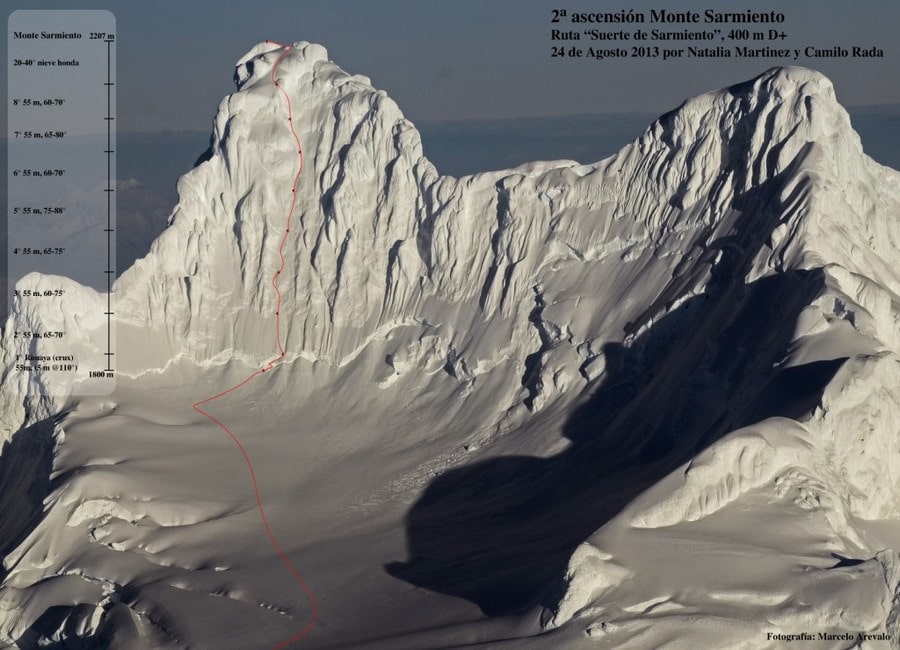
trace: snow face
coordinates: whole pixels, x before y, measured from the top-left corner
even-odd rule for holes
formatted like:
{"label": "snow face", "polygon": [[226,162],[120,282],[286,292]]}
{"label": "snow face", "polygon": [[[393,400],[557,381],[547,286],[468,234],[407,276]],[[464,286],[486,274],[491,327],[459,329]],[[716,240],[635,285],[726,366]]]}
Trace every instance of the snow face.
{"label": "snow face", "polygon": [[[534,634],[534,647],[577,647],[603,637],[613,647],[660,647],[673,638],[702,647],[766,643],[766,632],[811,627],[876,631],[894,624],[898,572],[891,539],[898,513],[897,312],[898,174],[866,158],[828,79],[801,67],[770,70],[754,80],[686,101],[613,157],[592,164],[541,162],[456,179],[441,175],[425,157],[418,133],[392,100],[363,77],[342,72],[318,45],[298,42],[279,64],[276,77],[291,99],[304,159],[281,291],[285,362],[237,401],[221,406],[237,430],[243,429],[290,551],[331,605],[310,637],[311,647],[385,637],[384,647],[425,647]],[[208,158],[181,178],[171,224],[116,285],[120,387],[109,399],[39,398],[40,387],[6,381],[14,347],[9,332],[38,315],[15,311],[4,332],[0,430],[13,451],[26,434],[55,440],[39,515],[21,516],[0,587],[0,639],[96,637],[125,646],[142,635],[169,643],[234,647],[259,642],[259,628],[277,642],[301,628],[307,613],[262,543],[240,466],[222,436],[194,418],[189,405],[271,359],[275,345],[273,276],[297,155],[271,68],[283,51],[262,42],[236,63],[236,92],[219,103]],[[482,614],[408,592],[411,584],[473,603],[486,612],[524,616],[514,630],[473,624]],[[404,611],[438,627],[446,611],[457,614],[457,632],[416,633]],[[61,623],[41,617],[55,604],[70,607]],[[832,570],[838,556],[861,562]]]}

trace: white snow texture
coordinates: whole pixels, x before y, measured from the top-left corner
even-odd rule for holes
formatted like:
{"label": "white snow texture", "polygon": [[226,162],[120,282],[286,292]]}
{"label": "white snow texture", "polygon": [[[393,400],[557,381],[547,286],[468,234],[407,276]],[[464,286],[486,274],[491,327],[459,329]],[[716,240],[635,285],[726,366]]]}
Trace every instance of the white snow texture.
{"label": "white snow texture", "polygon": [[[615,155],[597,163],[540,162],[458,178],[441,175],[424,155],[419,134],[388,95],[334,65],[320,45],[298,42],[279,64],[276,77],[291,99],[304,162],[281,282],[284,362],[215,412],[246,438],[278,538],[320,599],[320,622],[297,647],[458,647],[473,644],[536,648],[786,647],[778,634],[891,634],[899,642],[900,405],[898,401],[900,174],[869,159],[825,76],[802,67],[771,69],[751,81],[688,100]],[[178,181],[179,203],[150,251],[115,282],[119,386],[110,398],[44,397],[35,382],[15,379],[12,332],[55,317],[85,347],[102,328],[68,313],[61,299],[14,311],[4,329],[0,397],[0,527],[5,558],[0,573],[0,641],[29,648],[82,638],[111,647],[269,647],[302,629],[311,609],[261,533],[246,470],[228,438],[189,407],[265,364],[275,351],[273,276],[297,159],[283,99],[269,76],[281,49],[262,42],[236,64],[237,90],[218,105],[209,156]],[[521,586],[522,602],[506,602],[518,583],[484,577],[507,563],[542,584]],[[70,282],[65,300],[104,301],[105,296]],[[819,640],[807,647],[845,648],[850,640]],[[897,647],[873,636],[858,647]],[[442,551],[458,567],[442,573]]]}

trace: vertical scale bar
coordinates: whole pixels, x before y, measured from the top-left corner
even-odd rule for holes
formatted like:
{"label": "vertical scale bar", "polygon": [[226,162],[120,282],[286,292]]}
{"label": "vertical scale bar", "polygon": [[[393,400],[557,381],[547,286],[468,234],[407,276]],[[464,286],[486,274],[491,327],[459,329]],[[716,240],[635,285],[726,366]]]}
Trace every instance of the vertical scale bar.
{"label": "vertical scale bar", "polygon": [[114,274],[112,256],[112,236],[113,230],[111,221],[113,193],[116,191],[112,185],[111,158],[113,152],[111,140],[112,123],[114,119],[111,114],[111,96],[113,83],[111,79],[111,56],[112,38],[105,39],[107,50],[107,77],[105,85],[107,92],[107,110],[106,114],[107,136],[107,144],[105,152],[107,163],[107,183],[106,187],[107,205],[107,225],[106,230],[107,252],[107,266],[106,270],[107,286],[107,308],[106,312],[107,332],[107,349],[105,354],[106,366],[105,372],[114,372],[112,361],[113,354],[112,347],[112,278]]}
{"label": "vertical scale bar", "polygon": [[[14,357],[9,379],[25,389],[48,395],[105,395],[114,391],[116,378],[116,337],[114,307],[116,207],[115,180],[115,16],[107,10],[18,10],[9,14],[7,35],[8,105],[8,275],[12,346],[3,352]],[[105,264],[98,259],[105,249]]]}

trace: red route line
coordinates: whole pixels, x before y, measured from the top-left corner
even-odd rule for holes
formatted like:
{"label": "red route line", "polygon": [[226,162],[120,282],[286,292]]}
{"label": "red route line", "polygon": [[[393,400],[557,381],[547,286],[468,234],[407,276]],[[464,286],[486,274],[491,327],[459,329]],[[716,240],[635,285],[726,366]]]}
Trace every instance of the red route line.
{"label": "red route line", "polygon": [[276,69],[283,59],[293,47],[267,40],[265,41],[285,49],[273,64],[270,77],[273,83],[281,92],[287,104],[288,120],[291,132],[297,147],[299,163],[291,188],[291,202],[287,213],[285,229],[278,250],[280,265],[271,282],[277,296],[275,316],[276,341],[279,354],[268,361],[265,366],[255,371],[239,383],[212,396],[194,403],[192,408],[213,422],[229,436],[240,452],[248,469],[262,525],[274,549],[282,562],[302,589],[310,603],[312,609],[309,620],[302,630],[290,638],[275,645],[275,649],[283,648],[298,641],[311,631],[315,624],[318,614],[318,606],[312,591],[279,544],[266,516],[255,471],[249,455],[239,438],[221,421],[200,407],[235,391],[247,384],[256,377],[272,369],[286,354],[281,338],[280,316],[282,297],[277,282],[285,267],[284,249],[290,230],[290,224],[296,204],[296,186],[303,167],[303,154],[300,140],[294,128],[290,98],[288,94],[275,78]]}

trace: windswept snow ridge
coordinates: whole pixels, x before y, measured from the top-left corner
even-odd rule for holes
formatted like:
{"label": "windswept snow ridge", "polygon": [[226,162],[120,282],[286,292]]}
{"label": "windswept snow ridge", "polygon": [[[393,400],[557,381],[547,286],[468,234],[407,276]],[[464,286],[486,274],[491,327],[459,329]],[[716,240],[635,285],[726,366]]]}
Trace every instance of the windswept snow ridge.
{"label": "windswept snow ridge", "polygon": [[[775,68],[745,83],[688,100],[611,158],[590,164],[556,160],[458,178],[440,175],[425,156],[419,134],[387,95],[328,61],[324,47],[301,42],[283,50],[261,42],[236,64],[236,91],[220,102],[207,155],[178,182],[180,202],[150,252],[116,282],[120,385],[109,399],[40,398],[39,387],[8,381],[14,329],[41,315],[14,311],[3,333],[3,383],[0,387],[0,530],[4,532],[0,595],[0,640],[26,647],[79,640],[114,647],[257,647],[293,637],[310,614],[258,529],[256,504],[239,479],[247,473],[218,431],[185,407],[268,367],[234,399],[217,402],[217,418],[239,431],[287,562],[300,564],[321,605],[320,622],[302,641],[309,647],[425,648],[484,644],[529,647],[781,647],[777,635],[807,630],[833,635],[816,647],[846,647],[839,634],[897,634],[900,445],[898,404],[900,175],[869,160],[825,76],[802,68]],[[298,143],[285,136],[284,98],[304,108],[290,123],[303,147],[303,174],[295,177]],[[284,228],[286,187],[295,187],[292,226]],[[279,344],[278,365],[271,365],[273,336]],[[40,308],[67,316],[49,299]]]}

